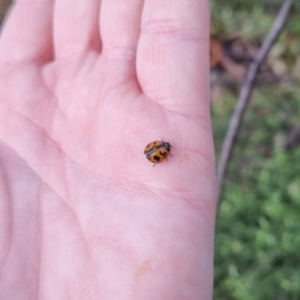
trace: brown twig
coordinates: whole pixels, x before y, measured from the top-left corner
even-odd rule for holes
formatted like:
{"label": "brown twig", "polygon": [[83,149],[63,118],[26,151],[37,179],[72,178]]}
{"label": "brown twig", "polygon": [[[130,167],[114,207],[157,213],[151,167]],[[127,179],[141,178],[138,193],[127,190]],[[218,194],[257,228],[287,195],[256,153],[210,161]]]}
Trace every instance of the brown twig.
{"label": "brown twig", "polygon": [[239,128],[242,121],[245,110],[250,98],[256,76],[258,70],[261,64],[266,57],[272,45],[273,45],[282,29],[287,17],[289,11],[291,7],[293,0],[285,0],[278,14],[268,35],[264,41],[261,47],[255,60],[251,64],[242,87],[240,93],[235,109],[231,118],[220,156],[217,173],[218,189],[218,196],[219,204],[223,185],[224,177],[226,173],[227,167],[233,147],[235,139],[238,133]]}

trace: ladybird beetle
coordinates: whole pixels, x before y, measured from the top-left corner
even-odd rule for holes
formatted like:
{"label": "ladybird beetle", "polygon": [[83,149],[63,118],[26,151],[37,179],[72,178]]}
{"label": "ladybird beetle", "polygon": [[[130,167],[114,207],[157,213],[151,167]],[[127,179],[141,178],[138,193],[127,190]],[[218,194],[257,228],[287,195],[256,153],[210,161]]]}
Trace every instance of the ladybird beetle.
{"label": "ladybird beetle", "polygon": [[150,143],[145,147],[144,154],[145,154],[147,159],[154,164],[153,166],[155,166],[155,164],[162,162],[165,158],[167,160],[168,155],[170,155],[171,148],[172,148],[171,144],[162,140],[163,141],[155,141]]}

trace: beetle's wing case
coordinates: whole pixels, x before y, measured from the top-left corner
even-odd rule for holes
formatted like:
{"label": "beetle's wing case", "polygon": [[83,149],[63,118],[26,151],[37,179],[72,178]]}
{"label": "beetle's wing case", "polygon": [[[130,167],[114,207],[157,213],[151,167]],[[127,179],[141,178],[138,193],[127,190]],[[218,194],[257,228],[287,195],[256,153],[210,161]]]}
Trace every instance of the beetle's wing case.
{"label": "beetle's wing case", "polygon": [[144,152],[144,154],[148,153],[150,150],[151,152],[154,151],[160,147],[161,147],[162,143],[161,141],[155,141],[150,143],[145,147]]}
{"label": "beetle's wing case", "polygon": [[149,161],[155,164],[159,163],[161,161],[161,157],[156,154],[156,151],[155,151],[148,153],[146,156]]}

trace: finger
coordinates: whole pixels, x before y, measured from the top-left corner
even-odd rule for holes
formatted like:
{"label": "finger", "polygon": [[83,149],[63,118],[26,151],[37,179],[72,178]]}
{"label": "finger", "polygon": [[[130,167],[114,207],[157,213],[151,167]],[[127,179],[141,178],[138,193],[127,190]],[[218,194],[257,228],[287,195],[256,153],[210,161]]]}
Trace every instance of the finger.
{"label": "finger", "polygon": [[57,0],[55,5],[54,22],[54,31],[55,51],[56,57],[65,57],[90,50],[100,51],[101,46],[98,23],[101,0]]}
{"label": "finger", "polygon": [[207,0],[167,0],[163,1],[159,0],[146,0],[142,18],[141,35],[138,47],[137,58],[137,75],[144,94],[170,110],[191,115],[198,115],[208,112],[209,80],[209,5]]}
{"label": "finger", "polygon": [[144,0],[103,0],[102,2],[100,24],[101,34],[103,45],[103,54],[104,59],[108,60],[110,64],[110,69],[114,71],[114,74],[121,74],[121,76],[127,75],[136,77],[135,64],[137,44],[140,32],[140,23],[143,4]]}
{"label": "finger", "polygon": [[22,1],[18,0],[12,7],[3,29],[0,40],[0,61],[8,62],[9,61],[28,61],[37,60],[42,61],[51,59],[53,54],[52,47],[52,22],[53,0],[33,1]]}

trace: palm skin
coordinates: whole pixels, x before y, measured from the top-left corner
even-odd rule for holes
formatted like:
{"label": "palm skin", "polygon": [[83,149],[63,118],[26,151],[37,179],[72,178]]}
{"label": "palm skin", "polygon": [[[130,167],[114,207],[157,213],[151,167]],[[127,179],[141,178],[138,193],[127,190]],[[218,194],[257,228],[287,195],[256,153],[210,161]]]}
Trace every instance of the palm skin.
{"label": "palm skin", "polygon": [[[165,299],[210,299],[212,290],[212,270],[215,197],[214,157],[210,125],[208,93],[208,9],[206,1],[190,0],[188,6],[180,1],[153,1],[128,0],[124,6],[117,1],[100,0],[57,1],[46,0],[35,3],[19,1],[12,10],[0,38],[0,112],[1,116],[0,137],[0,263],[1,269],[0,292],[3,299]],[[172,145],[172,157],[153,168],[142,153],[148,142],[163,139]]]}

